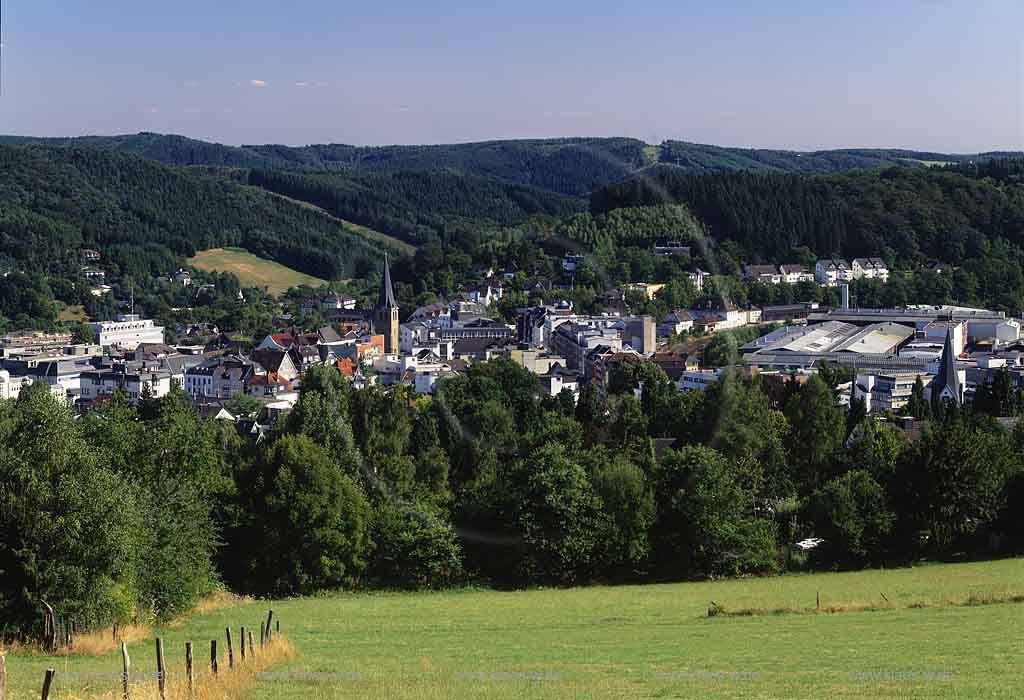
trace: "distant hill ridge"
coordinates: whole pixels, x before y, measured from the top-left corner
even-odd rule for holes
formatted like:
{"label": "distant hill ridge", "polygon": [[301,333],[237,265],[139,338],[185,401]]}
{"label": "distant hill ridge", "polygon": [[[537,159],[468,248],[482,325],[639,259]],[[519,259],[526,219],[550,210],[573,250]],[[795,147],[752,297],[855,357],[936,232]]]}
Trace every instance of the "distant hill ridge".
{"label": "distant hill ridge", "polygon": [[146,132],[131,135],[54,138],[0,136],[0,144],[40,143],[55,146],[73,146],[127,152],[166,164],[349,173],[353,172],[384,173],[408,170],[452,171],[498,179],[510,183],[527,185],[575,197],[585,197],[598,188],[621,180],[654,163],[670,165],[692,174],[740,171],[784,172],[809,174],[900,165],[909,166],[939,162],[953,163],[994,158],[1024,158],[1024,151],[1000,151],[970,154],[958,154],[895,149],[852,148],[803,152],[789,150],[736,148],[668,140],[655,147],[626,137],[503,140],[441,145],[356,146],[341,144],[322,144],[297,147],[273,144],[230,146],[177,136]]}

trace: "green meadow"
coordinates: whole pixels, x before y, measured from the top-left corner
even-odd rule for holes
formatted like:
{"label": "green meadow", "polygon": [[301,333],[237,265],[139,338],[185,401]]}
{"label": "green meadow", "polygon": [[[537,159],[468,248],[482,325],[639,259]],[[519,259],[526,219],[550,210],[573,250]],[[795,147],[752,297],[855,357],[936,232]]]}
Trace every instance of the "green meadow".
{"label": "green meadow", "polygon": [[[422,700],[449,698],[826,698],[830,700],[896,698],[1006,699],[1024,697],[1024,604],[989,602],[1024,592],[1024,558],[991,562],[927,565],[904,569],[800,575],[676,584],[503,592],[473,589],[430,593],[349,593],[283,601],[242,603],[191,616],[186,622],[157,632],[165,639],[170,672],[183,668],[184,641],[197,642],[197,658],[208,658],[209,639],[224,637],[224,626],[255,625],[270,606],[298,654],[246,688],[246,697],[265,699],[390,698]],[[100,657],[55,658],[14,652],[8,656],[9,700],[36,697],[46,666],[58,669],[54,698],[117,696],[116,675],[85,684],[70,674],[119,671],[119,653],[112,651]],[[712,601],[726,610],[793,608],[803,613],[707,616]],[[152,641],[130,645],[137,668],[153,669]]]}

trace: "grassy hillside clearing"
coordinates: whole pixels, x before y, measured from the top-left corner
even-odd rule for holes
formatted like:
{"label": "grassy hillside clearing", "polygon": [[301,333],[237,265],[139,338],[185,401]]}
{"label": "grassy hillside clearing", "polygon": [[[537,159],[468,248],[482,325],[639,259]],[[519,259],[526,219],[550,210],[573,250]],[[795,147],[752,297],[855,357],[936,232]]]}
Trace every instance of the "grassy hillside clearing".
{"label": "grassy hillside clearing", "polygon": [[270,294],[278,295],[295,286],[306,285],[315,288],[325,283],[322,279],[302,273],[278,263],[260,258],[247,251],[237,248],[214,248],[201,251],[188,260],[189,264],[201,270],[208,271],[228,272],[234,274],[243,286],[266,288]]}

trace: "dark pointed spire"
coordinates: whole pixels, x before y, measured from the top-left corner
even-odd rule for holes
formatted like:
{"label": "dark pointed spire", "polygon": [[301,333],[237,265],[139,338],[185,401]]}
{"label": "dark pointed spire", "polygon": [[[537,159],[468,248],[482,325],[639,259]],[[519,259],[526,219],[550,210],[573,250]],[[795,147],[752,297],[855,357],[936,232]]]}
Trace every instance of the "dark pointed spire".
{"label": "dark pointed spire", "polygon": [[397,307],[393,290],[387,253],[385,253],[383,276],[379,294],[378,304],[378,308],[392,308]]}
{"label": "dark pointed spire", "polygon": [[960,405],[962,398],[959,376],[956,363],[957,356],[953,348],[953,331],[950,327],[947,332],[938,373],[932,383],[932,396],[942,396],[946,389],[957,405]]}

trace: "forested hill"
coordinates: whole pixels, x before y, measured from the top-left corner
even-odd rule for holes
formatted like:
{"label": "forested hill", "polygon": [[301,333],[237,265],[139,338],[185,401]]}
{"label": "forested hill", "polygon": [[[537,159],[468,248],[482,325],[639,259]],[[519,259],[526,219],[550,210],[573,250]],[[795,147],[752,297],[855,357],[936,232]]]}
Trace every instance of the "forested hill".
{"label": "forested hill", "polygon": [[0,136],[0,143],[15,144],[38,143],[57,146],[72,146],[124,151],[172,165],[198,165],[295,170],[318,172],[373,173],[410,170],[427,171],[450,171],[487,177],[510,183],[528,185],[571,196],[584,197],[598,187],[623,179],[652,161],[644,154],[645,144],[639,140],[624,138],[584,138],[494,141],[451,145],[362,147],[340,144],[313,145],[300,147],[269,145],[224,146],[173,135],[141,133],[136,135],[47,138]]}
{"label": "forested hill", "polygon": [[585,197],[595,189],[627,178],[643,168],[659,163],[672,166],[692,175],[743,170],[770,172],[825,173],[854,169],[873,169],[885,166],[954,163],[998,157],[1024,158],[1022,151],[975,154],[953,154],[893,149],[847,149],[804,152],[764,149],[742,149],[669,140],[655,147],[632,138],[576,138],[492,141],[444,145],[363,147],[339,144],[301,146],[265,145],[226,146],[173,135],[143,133],[132,135],[42,139],[29,137],[0,136],[0,143],[18,144],[33,143],[124,151],[169,164],[292,170],[315,172],[386,173],[409,170],[424,171],[448,171],[496,179],[504,182],[531,186],[570,196]]}
{"label": "forested hill", "polygon": [[316,211],[240,183],[150,161],[133,155],[74,147],[0,146],[0,264],[6,269],[49,273],[67,277],[77,275],[79,248],[101,248],[107,265],[142,279],[170,272],[184,258],[202,249],[234,245],[318,277],[333,279],[363,274],[377,267],[380,253],[375,245]]}
{"label": "forested hill", "polygon": [[402,171],[390,173],[314,173],[256,169],[248,172],[248,183],[288,197],[310,203],[342,219],[373,228],[417,245],[431,241],[468,248],[485,243],[503,231],[523,227],[531,231],[553,227],[555,219],[577,213],[585,209],[585,200],[522,185],[510,184],[482,177],[450,172]]}
{"label": "forested hill", "polygon": [[698,174],[739,171],[798,173],[808,174],[837,172],[858,169],[875,169],[892,165],[911,166],[958,163],[997,158],[1024,158],[1024,151],[1005,151],[974,154],[954,154],[916,151],[901,149],[841,149],[803,152],[784,150],[732,148],[667,140],[659,148],[659,163],[676,167],[688,174]]}
{"label": "forested hill", "polygon": [[972,273],[961,296],[983,299],[1002,308],[1019,309],[1024,305],[1024,280],[1020,271],[1024,258],[1024,184],[1017,161],[1002,160],[981,168],[891,168],[876,172],[863,171],[810,177],[788,174],[739,172],[696,176],[668,168],[596,191],[591,200],[592,226],[587,220],[575,221],[575,230],[596,229],[587,235],[623,237],[605,222],[639,218],[649,209],[651,217],[663,217],[666,204],[683,205],[701,221],[722,252],[738,262],[798,262],[829,255],[882,257],[896,268],[913,269],[934,260],[958,266],[959,271]]}

